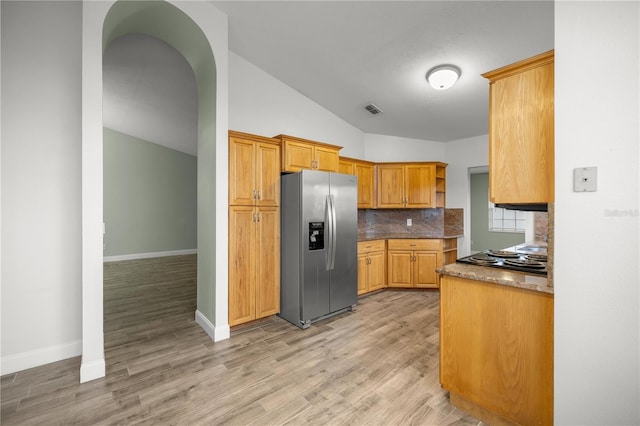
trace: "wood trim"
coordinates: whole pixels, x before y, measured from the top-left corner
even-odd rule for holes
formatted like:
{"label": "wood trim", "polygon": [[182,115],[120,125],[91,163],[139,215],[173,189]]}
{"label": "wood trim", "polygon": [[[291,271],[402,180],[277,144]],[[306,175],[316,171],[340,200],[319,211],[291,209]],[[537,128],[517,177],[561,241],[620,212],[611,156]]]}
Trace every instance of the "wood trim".
{"label": "wood trim", "polygon": [[517,62],[482,74],[482,76],[488,79],[492,82],[508,77],[512,75],[521,73],[530,69],[536,68],[554,62],[554,50],[551,50],[537,55]]}
{"label": "wood trim", "polygon": [[340,156],[340,160],[357,163],[364,164],[372,165],[373,166],[377,164],[377,163],[365,160],[358,159],[350,157]]}
{"label": "wood trim", "polygon": [[446,163],[435,161],[420,161],[418,162],[377,162],[373,163],[374,165],[378,166],[390,166],[399,165],[403,166],[418,165],[434,165],[437,167],[446,167],[449,165]]}
{"label": "wood trim", "polygon": [[303,143],[317,145],[339,150],[343,148],[342,146],[339,146],[322,142],[315,141],[288,135],[281,134],[273,137],[273,138],[282,141],[286,140]]}
{"label": "wood trim", "polygon": [[258,142],[269,143],[277,145],[280,145],[280,140],[273,138],[252,134],[232,130],[228,130],[228,137],[231,138],[233,137]]}

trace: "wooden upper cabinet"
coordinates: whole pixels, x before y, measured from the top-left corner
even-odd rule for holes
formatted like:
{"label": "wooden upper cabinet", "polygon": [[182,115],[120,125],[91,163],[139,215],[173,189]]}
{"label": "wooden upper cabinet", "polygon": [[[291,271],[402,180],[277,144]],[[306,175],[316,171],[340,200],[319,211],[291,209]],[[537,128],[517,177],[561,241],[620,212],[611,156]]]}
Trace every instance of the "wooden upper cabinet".
{"label": "wooden upper cabinet", "polygon": [[339,168],[339,152],[342,147],[308,140],[286,135],[279,135],[274,137],[281,141],[282,153],[282,172],[298,172],[304,169],[309,169],[325,171],[338,172]]}
{"label": "wooden upper cabinet", "polygon": [[412,208],[415,207],[435,207],[435,165],[407,165],[405,173],[406,175],[405,187],[406,201],[406,207]]}
{"label": "wooden upper cabinet", "polygon": [[546,203],[554,201],[554,52],[550,51],[482,75],[490,81],[489,146],[489,154],[490,200],[495,203]]}
{"label": "wooden upper cabinet", "polygon": [[358,180],[358,208],[375,208],[375,203],[374,193],[375,182],[374,163],[371,162],[344,157],[340,157],[339,162],[339,172],[357,176]]}
{"label": "wooden upper cabinet", "polygon": [[280,142],[276,139],[242,133],[229,130],[229,205],[279,206],[280,201]]}
{"label": "wooden upper cabinet", "polygon": [[382,208],[405,208],[405,195],[404,191],[405,183],[405,167],[401,164],[377,164],[377,207]]}
{"label": "wooden upper cabinet", "polygon": [[331,147],[319,145],[315,145],[315,154],[316,161],[315,170],[338,172],[339,154],[340,147]]}
{"label": "wooden upper cabinet", "polygon": [[374,178],[375,176],[373,163],[360,162],[355,162],[355,174],[358,179],[358,208],[375,208],[375,190],[374,192],[375,183]]}
{"label": "wooden upper cabinet", "polygon": [[339,164],[338,171],[339,173],[355,175],[355,164],[354,160],[348,159],[344,157],[340,157],[339,160]]}
{"label": "wooden upper cabinet", "polygon": [[422,208],[445,207],[437,204],[436,189],[436,165],[447,166],[442,163],[382,163],[377,165],[377,208]]}

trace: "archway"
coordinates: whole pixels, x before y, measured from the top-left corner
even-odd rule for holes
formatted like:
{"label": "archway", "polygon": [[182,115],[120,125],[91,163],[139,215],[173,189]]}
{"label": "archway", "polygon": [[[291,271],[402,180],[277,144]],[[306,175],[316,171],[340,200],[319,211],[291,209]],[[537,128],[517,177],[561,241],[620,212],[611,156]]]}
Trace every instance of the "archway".
{"label": "archway", "polygon": [[227,316],[227,282],[228,272],[227,251],[228,229],[227,208],[228,202],[227,179],[228,174],[227,115],[228,50],[226,17],[210,5],[203,2],[170,3],[162,1],[85,2],[83,13],[83,84],[82,179],[83,240],[82,305],[82,346],[81,383],[105,375],[104,343],[102,319],[102,239],[103,227],[102,172],[102,53],[110,41],[124,34],[141,33],[156,37],[174,46],[189,62],[196,78],[198,89],[198,254],[198,296],[196,320],[215,341],[230,337]]}

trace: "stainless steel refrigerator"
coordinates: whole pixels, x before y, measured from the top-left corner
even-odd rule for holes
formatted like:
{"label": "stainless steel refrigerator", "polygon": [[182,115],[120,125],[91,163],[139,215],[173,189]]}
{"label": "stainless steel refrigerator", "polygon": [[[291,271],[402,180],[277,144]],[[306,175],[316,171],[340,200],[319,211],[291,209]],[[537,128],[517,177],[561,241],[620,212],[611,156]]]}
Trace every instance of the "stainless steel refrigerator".
{"label": "stainless steel refrigerator", "polygon": [[309,327],[312,322],[346,310],[352,310],[357,301],[357,177],[350,175],[309,170],[281,176],[281,310],[279,316],[303,329]]}

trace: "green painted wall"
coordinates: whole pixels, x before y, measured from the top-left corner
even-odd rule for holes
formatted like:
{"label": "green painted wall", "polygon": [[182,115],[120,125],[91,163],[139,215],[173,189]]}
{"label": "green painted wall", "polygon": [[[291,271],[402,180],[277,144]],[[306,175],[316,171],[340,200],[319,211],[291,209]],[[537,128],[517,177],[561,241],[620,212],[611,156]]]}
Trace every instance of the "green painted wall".
{"label": "green painted wall", "polygon": [[495,232],[489,231],[488,220],[488,195],[489,177],[488,173],[481,173],[479,174],[472,174],[470,186],[471,190],[471,212],[470,216],[471,224],[471,251],[481,251],[489,249],[500,249],[524,243],[525,233]]}
{"label": "green painted wall", "polygon": [[197,158],[193,156],[124,134],[104,127],[104,219],[106,227],[104,256],[108,256],[193,249],[197,249]]}

